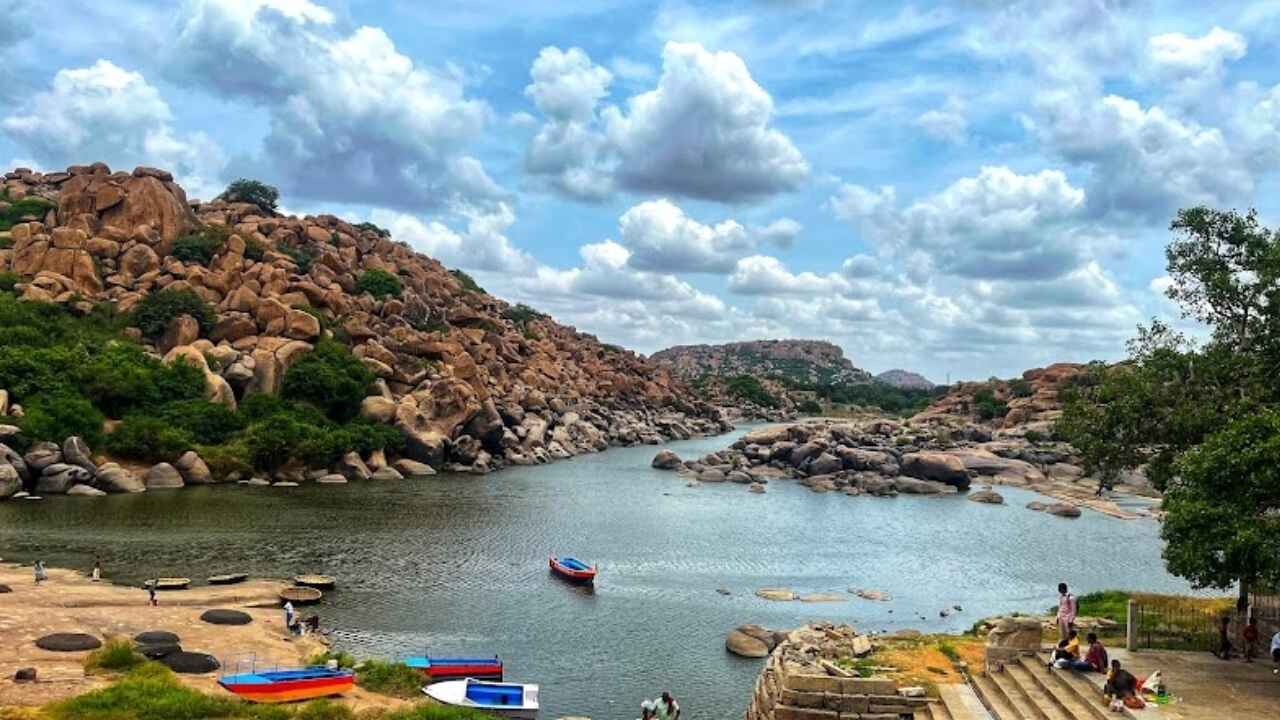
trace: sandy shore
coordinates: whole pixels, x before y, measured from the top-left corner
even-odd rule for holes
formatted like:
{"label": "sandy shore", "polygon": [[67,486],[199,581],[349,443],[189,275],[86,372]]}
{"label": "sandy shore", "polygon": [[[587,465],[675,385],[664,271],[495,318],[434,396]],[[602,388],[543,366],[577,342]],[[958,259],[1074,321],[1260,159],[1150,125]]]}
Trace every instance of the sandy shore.
{"label": "sandy shore", "polygon": [[[115,635],[130,637],[147,630],[165,630],[179,634],[184,650],[211,654],[225,664],[252,653],[260,664],[296,665],[324,647],[320,638],[290,636],[286,631],[277,593],[286,583],[281,581],[254,580],[231,586],[205,586],[159,593],[159,607],[149,607],[145,590],[91,581],[79,571],[48,569],[49,580],[36,586],[31,567],[0,562],[0,583],[12,588],[12,593],[0,593],[0,707],[40,705],[76,695],[107,684],[111,678],[86,674],[82,665],[88,652],[50,652],[35,647],[35,639],[56,632],[81,632],[104,638]],[[235,608],[251,614],[254,622],[243,626],[216,626],[201,621],[198,616],[210,608]],[[349,696],[348,702],[358,707],[399,706],[402,702],[358,691]],[[188,685],[210,693],[226,693],[216,685],[216,674],[178,676]],[[39,674],[37,683],[14,683],[15,670],[34,666]]]}

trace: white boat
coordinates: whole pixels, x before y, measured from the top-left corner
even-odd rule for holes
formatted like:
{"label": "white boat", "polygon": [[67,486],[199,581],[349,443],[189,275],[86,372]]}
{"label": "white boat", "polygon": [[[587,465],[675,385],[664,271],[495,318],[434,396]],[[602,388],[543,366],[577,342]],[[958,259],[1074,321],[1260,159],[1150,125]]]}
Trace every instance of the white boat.
{"label": "white boat", "polygon": [[539,710],[538,692],[540,687],[536,684],[506,683],[487,682],[470,678],[442,682],[423,687],[423,693],[445,705],[481,710],[505,717],[528,719],[536,718]]}

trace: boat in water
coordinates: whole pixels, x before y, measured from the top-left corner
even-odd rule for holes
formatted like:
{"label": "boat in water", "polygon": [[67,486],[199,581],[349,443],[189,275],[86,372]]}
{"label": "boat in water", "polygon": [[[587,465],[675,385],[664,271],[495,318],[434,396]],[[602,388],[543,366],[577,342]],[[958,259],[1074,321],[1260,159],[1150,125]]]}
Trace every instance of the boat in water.
{"label": "boat in water", "polygon": [[432,684],[422,688],[426,695],[445,705],[475,709],[508,718],[532,719],[537,717],[539,709],[539,686],[535,684],[497,683],[468,678],[461,680],[453,680]]}
{"label": "boat in water", "polygon": [[558,557],[552,556],[549,561],[551,571],[568,580],[579,583],[590,583],[594,581],[596,574],[596,567],[570,556]]}
{"label": "boat in water", "polygon": [[439,657],[426,655],[405,658],[404,664],[422,673],[429,683],[468,678],[473,678],[500,682],[503,678],[503,663],[497,656],[489,657]]}
{"label": "boat in water", "polygon": [[243,673],[223,676],[218,679],[218,685],[246,700],[259,703],[276,703],[302,701],[343,694],[354,686],[354,674],[351,670],[326,668],[321,665],[304,668]]}

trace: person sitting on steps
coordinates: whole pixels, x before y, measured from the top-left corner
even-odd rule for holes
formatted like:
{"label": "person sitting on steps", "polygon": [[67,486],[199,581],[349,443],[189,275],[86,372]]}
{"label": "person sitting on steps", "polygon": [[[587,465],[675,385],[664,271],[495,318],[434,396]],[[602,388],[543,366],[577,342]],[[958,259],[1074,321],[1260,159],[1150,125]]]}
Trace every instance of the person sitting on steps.
{"label": "person sitting on steps", "polygon": [[1058,646],[1053,652],[1050,667],[1056,667],[1060,669],[1070,668],[1080,657],[1078,631],[1070,629],[1066,639],[1060,641]]}
{"label": "person sitting on steps", "polygon": [[1103,690],[1103,694],[1111,699],[1123,700],[1127,697],[1136,696],[1137,678],[1126,670],[1122,668],[1119,660],[1111,660],[1111,670]]}
{"label": "person sitting on steps", "polygon": [[1107,671],[1108,665],[1108,656],[1105,648],[1095,633],[1091,632],[1087,635],[1089,645],[1084,659],[1073,661],[1071,665],[1072,669],[1082,672],[1093,672],[1102,673]]}

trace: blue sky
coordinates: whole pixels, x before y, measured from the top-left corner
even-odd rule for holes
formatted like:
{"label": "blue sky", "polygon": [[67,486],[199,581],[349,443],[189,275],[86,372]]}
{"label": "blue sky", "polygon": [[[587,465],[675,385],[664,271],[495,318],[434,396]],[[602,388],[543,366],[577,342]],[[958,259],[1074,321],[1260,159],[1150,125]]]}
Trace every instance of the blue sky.
{"label": "blue sky", "polygon": [[172,169],[194,198],[210,198],[237,176],[255,177],[279,186],[286,210],[374,220],[420,250],[470,272],[496,295],[533,305],[600,337],[647,353],[673,344],[771,337],[826,338],[841,345],[856,364],[874,371],[906,366],[939,380],[1011,375],[1052,361],[1118,358],[1138,322],[1177,313],[1164,298],[1163,249],[1175,209],[1196,204],[1259,209],[1265,221],[1274,219],[1280,150],[1280,2],[1148,3],[1134,1],[897,3],[828,1],[547,3],[272,0],[89,3],[52,21],[31,1],[0,0],[8,24],[0,30],[0,159],[48,170],[100,159],[123,169],[142,163]]}

